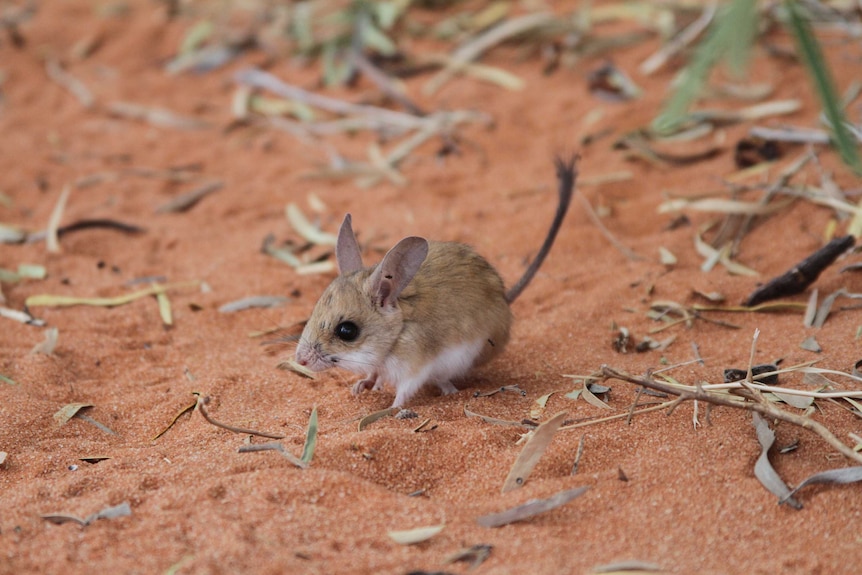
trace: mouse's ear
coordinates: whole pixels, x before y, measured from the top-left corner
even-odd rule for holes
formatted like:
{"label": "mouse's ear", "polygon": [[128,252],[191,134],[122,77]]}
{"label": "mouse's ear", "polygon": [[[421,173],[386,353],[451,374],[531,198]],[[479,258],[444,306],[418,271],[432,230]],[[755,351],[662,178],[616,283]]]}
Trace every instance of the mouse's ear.
{"label": "mouse's ear", "polygon": [[361,256],[361,251],[352,228],[351,221],[351,216],[348,212],[345,217],[338,234],[335,252],[340,275],[344,275],[358,271],[363,268]]}
{"label": "mouse's ear", "polygon": [[369,279],[370,292],[377,307],[392,308],[397,307],[397,301],[400,294],[415,276],[428,253],[428,242],[424,238],[416,237],[408,237],[403,239],[388,252]]}

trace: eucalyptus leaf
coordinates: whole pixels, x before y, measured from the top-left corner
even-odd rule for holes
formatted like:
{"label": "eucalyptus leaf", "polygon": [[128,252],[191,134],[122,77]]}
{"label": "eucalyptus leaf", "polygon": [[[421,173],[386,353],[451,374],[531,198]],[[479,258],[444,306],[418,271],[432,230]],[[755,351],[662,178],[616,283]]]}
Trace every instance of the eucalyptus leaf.
{"label": "eucalyptus leaf", "polygon": [[836,485],[853,483],[862,481],[862,466],[835,469],[822,472],[810,476],[804,480],[779,501],[783,503],[792,500],[792,496],[799,490],[809,485],[816,484]]}
{"label": "eucalyptus leaf", "polygon": [[445,528],[445,525],[437,525],[433,526],[423,527],[407,530],[392,530],[387,532],[388,537],[400,545],[410,545],[426,541],[438,534]]}

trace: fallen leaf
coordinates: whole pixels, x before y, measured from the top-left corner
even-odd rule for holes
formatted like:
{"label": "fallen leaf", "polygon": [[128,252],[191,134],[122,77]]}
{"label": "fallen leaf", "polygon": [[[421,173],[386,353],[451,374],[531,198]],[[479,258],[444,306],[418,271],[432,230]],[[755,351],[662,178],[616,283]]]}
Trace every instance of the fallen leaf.
{"label": "fallen leaf", "polygon": [[53,415],[54,419],[58,422],[59,426],[63,426],[81,410],[86,408],[93,407],[93,404],[83,403],[73,403],[65,405],[61,408]]}
{"label": "fallen leaf", "polygon": [[500,527],[511,523],[528,519],[534,516],[557,508],[580,496],[588,490],[587,485],[564,491],[545,499],[533,499],[524,504],[509,509],[499,513],[494,513],[480,517],[476,520],[481,526],[491,528]]}
{"label": "fallen leaf", "polygon": [[775,435],[766,422],[757,412],[751,412],[758,440],[762,448],[762,452],[755,464],[754,471],[755,476],[768,491],[779,498],[780,502],[785,502],[795,509],[801,509],[802,505],[792,497],[792,493],[772,466],[768,457],[768,453],[775,440]]}
{"label": "fallen leaf", "polygon": [[810,476],[804,480],[779,501],[780,504],[787,502],[792,501],[792,496],[799,490],[808,485],[815,484],[838,485],[852,483],[862,481],[862,466],[855,466],[830,470],[818,473]]}
{"label": "fallen leaf", "polygon": [[507,492],[522,486],[526,481],[552,440],[557,431],[567,416],[567,412],[560,412],[533,430],[529,438],[517,458],[503,484],[502,492]]}
{"label": "fallen leaf", "polygon": [[423,527],[407,530],[391,530],[386,533],[395,542],[402,545],[410,545],[426,541],[439,533],[444,529],[445,525],[440,525]]}
{"label": "fallen leaf", "polygon": [[300,460],[307,464],[310,464],[316,447],[318,430],[318,415],[317,408],[314,407],[310,416],[306,436],[305,442]]}
{"label": "fallen leaf", "polygon": [[358,431],[362,431],[369,425],[384,417],[393,415],[399,409],[393,407],[368,414],[359,420],[358,427]]}

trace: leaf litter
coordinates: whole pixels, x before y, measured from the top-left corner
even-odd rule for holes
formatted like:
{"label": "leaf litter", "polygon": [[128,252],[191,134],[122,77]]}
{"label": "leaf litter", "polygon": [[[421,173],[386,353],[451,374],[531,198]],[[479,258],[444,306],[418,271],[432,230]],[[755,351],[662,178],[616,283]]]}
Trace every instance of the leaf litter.
{"label": "leaf litter", "polygon": [[547,449],[560,427],[568,415],[565,411],[557,414],[531,431],[527,441],[510,470],[503,484],[502,491],[504,493],[523,486],[536,466],[541,457]]}
{"label": "leaf litter", "polygon": [[87,416],[82,412],[95,406],[91,404],[85,403],[71,403],[61,407],[53,416],[59,427],[66,424],[73,418],[78,418],[86,421],[96,426],[100,429],[112,435],[117,435],[116,433],[98,422]]}
{"label": "leaf litter", "polygon": [[537,515],[551,511],[563,505],[584,494],[590,488],[583,486],[559,492],[551,497],[543,499],[533,499],[521,505],[516,506],[501,512],[482,516],[477,519],[479,525],[489,528],[501,527],[516,522],[527,520]]}
{"label": "leaf litter", "polygon": [[41,514],[40,517],[45,520],[58,525],[71,522],[76,523],[83,527],[85,527],[101,519],[115,519],[123,517],[132,516],[131,507],[128,502],[124,502],[118,505],[106,507],[84,518],[69,514],[61,513],[53,513]]}
{"label": "leaf litter", "polygon": [[817,484],[828,485],[841,485],[858,482],[862,481],[862,466],[849,467],[829,470],[811,475],[798,484],[798,485],[779,500],[780,504],[788,503],[793,500],[793,496],[800,490],[809,485]]}
{"label": "leaf litter", "polygon": [[444,524],[431,526],[422,527],[406,530],[391,530],[387,532],[387,536],[395,542],[402,545],[410,545],[420,543],[428,540],[441,532],[445,528]]}

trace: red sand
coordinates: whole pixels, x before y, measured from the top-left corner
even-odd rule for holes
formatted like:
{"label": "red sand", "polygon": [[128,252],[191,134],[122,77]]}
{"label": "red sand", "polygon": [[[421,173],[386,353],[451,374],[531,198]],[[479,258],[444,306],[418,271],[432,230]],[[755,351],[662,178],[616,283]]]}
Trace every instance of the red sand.
{"label": "red sand", "polygon": [[[732,126],[720,131],[722,154],[690,166],[661,168],[626,159],[612,141],[652,119],[674,70],[643,78],[635,66],[659,46],[657,39],[612,54],[617,65],[633,74],[646,96],[632,104],[606,103],[589,94],[585,78],[599,58],[544,76],[538,63],[499,50],[486,60],[526,79],[526,89],[513,92],[461,78],[422,104],[429,109],[483,109],[496,120],[494,128],[463,127],[461,155],[436,161],[437,141],[421,147],[402,167],[409,184],[358,188],[353,182],[303,179],[326,155],[280,131],[250,127],[229,130],[233,70],[263,61],[255,51],[228,68],[202,75],[169,76],[162,71],[191,22],[167,19],[162,2],[128,2],[125,15],[100,15],[90,1],[42,2],[34,19],[22,27],[23,48],[0,37],[0,189],[12,202],[0,207],[0,222],[42,230],[64,185],[91,174],[137,168],[199,167],[198,179],[184,185],[130,174],[72,191],[62,222],[108,217],[146,227],[138,237],[98,229],[63,236],[61,254],[47,254],[44,243],[0,247],[0,267],[36,262],[47,267],[47,279],[4,286],[8,307],[19,309],[35,293],[112,297],[126,292],[125,281],[160,274],[171,282],[204,281],[212,291],[183,288],[171,291],[175,326],[164,328],[152,297],[119,307],[32,308],[33,313],[60,331],[54,355],[28,354],[44,330],[3,319],[0,338],[0,372],[19,385],[0,384],[0,450],[9,454],[0,476],[0,573],[166,573],[173,565],[178,573],[405,573],[412,570],[468,572],[466,563],[444,564],[445,558],[471,544],[492,544],[491,556],[475,573],[585,573],[599,565],[626,560],[649,561],[669,573],[854,573],[862,557],[860,486],[803,489],[801,512],[779,505],[752,474],[760,450],[748,414],[718,407],[694,430],[690,403],[668,416],[660,412],[559,433],[523,488],[501,495],[502,482],[519,451],[519,431],[464,416],[464,409],[514,421],[527,417],[536,399],[553,391],[542,419],[565,409],[573,420],[606,414],[598,408],[563,396],[578,385],[562,374],[587,374],[606,364],[635,373],[692,359],[695,342],[706,362],[672,371],[681,382],[720,381],[723,367],[747,365],[753,331],[761,330],[755,361],[784,360],[786,366],[818,358],[822,367],[848,371],[859,357],[859,310],[841,309],[819,330],[804,329],[800,313],[711,315],[740,326],[737,331],[699,320],[653,337],[678,336],[665,352],[618,354],[611,346],[613,323],[641,338],[657,325],[644,314],[652,300],[695,303],[691,290],[723,292],[732,304],[821,245],[832,211],[803,202],[770,218],[745,238],[739,260],[762,273],[760,278],[731,276],[720,267],[703,274],[692,236],[712,215],[691,213],[692,225],[667,230],[674,215],[657,213],[666,193],[695,195],[720,189],[722,178],[734,172],[732,147],[751,125]],[[553,154],[579,151],[583,182],[627,169],[631,180],[580,187],[579,194],[610,212],[603,223],[646,259],[630,262],[604,240],[577,201],[541,274],[513,307],[517,319],[509,349],[449,397],[423,392],[410,404],[420,420],[383,419],[359,433],[356,418],[390,405],[389,392],[350,396],[351,374],[335,371],[310,381],[275,367],[292,353],[291,346],[264,347],[248,333],[303,321],[331,275],[302,276],[259,250],[264,236],[298,240],[283,214],[288,201],[307,208],[311,192],[328,205],[320,225],[333,233],[347,210],[363,242],[383,251],[408,233],[471,243],[513,283],[541,241],[554,204]],[[311,468],[299,471],[277,453],[236,453],[248,438],[211,426],[197,413],[183,415],[161,438],[151,439],[194,399],[192,391],[212,397],[209,413],[225,423],[284,434],[287,448],[300,453],[311,408],[318,407],[321,431]],[[818,108],[800,66],[758,54],[751,77],[775,85],[774,99],[801,98],[801,112],[761,123],[817,126]],[[849,464],[815,435],[782,423],[776,427],[779,446],[799,441],[798,450],[772,457],[778,472],[793,486],[813,472]],[[550,513],[494,530],[478,526],[476,517],[577,486],[590,486],[585,495]],[[184,131],[111,116],[106,108],[116,100],[161,107],[211,123],[210,129]],[[45,57],[57,58],[96,95],[90,111],[45,75]],[[223,179],[225,187],[183,214],[154,214],[156,207],[210,179]],[[59,512],[84,516],[128,500],[133,515],[81,526],[49,524],[39,514]],[[292,297],[284,308],[222,314],[219,305],[260,293]],[[826,401],[815,416],[848,443],[860,420]],[[71,402],[92,403],[89,415],[119,433],[113,437],[77,418],[59,428],[51,414]],[[855,78],[860,46],[830,43],[842,90]],[[404,547],[388,539],[387,531],[446,524],[431,541]],[[818,281],[819,292],[862,291],[858,274],[839,274],[837,264]],[[314,89],[317,71],[277,62],[273,74]],[[613,380],[609,413],[620,413],[632,403],[637,389]],[[858,191],[858,183],[828,150],[820,155],[842,188]],[[370,138],[330,140],[347,155],[364,158]],[[70,54],[77,41],[96,37],[101,40],[92,56],[78,60]],[[528,393],[472,398],[475,391],[516,384]],[[354,101],[374,94],[365,83],[357,91],[332,94]],[[670,269],[658,263],[659,246],[680,258]],[[824,350],[819,356],[798,346],[813,334]],[[585,446],[577,475],[569,474],[581,436]],[[580,138],[605,130],[612,134],[584,146]],[[412,432],[424,417],[437,426],[431,432]],[[424,77],[408,82],[411,94],[419,94]],[[79,460],[95,454],[111,458],[94,464]],[[743,104],[715,100],[706,104],[736,108]],[[799,181],[820,182],[813,168]],[[786,385],[801,385],[801,376],[787,376]],[[782,167],[803,150],[792,147]]]}

